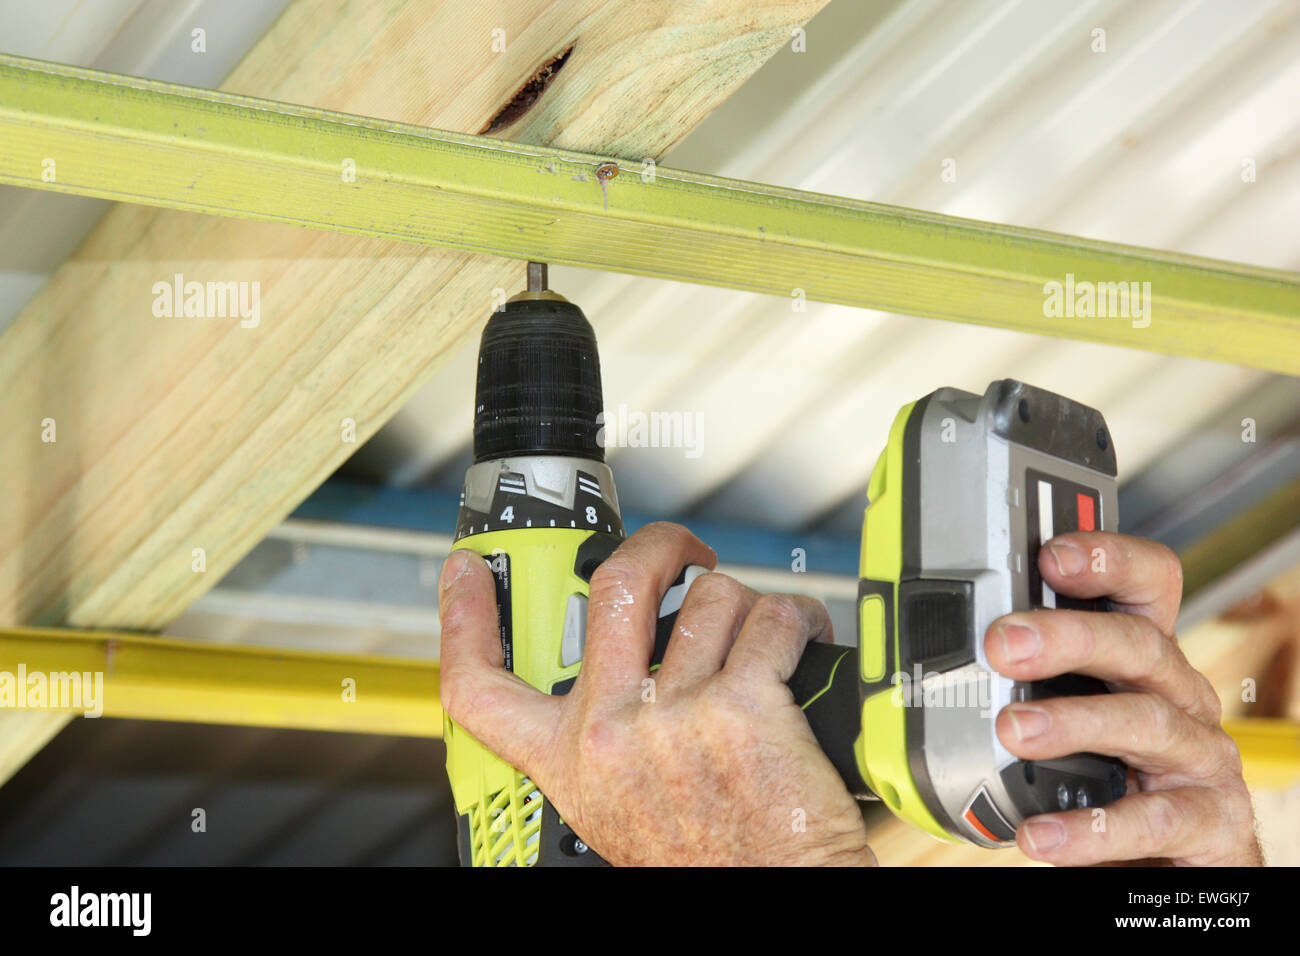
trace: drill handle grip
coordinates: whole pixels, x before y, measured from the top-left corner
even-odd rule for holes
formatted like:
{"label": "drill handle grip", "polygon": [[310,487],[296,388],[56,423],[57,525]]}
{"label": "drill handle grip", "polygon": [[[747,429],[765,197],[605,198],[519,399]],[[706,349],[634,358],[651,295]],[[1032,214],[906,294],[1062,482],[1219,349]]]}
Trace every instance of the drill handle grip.
{"label": "drill handle grip", "polygon": [[[858,770],[854,747],[861,725],[858,673],[858,653],[856,647],[823,643],[809,643],[788,685],[796,702],[802,709],[819,744],[830,759],[851,793],[862,798],[871,795]],[[684,594],[696,577],[708,571],[703,567],[691,566],[680,575],[661,607],[651,665],[661,664]]]}
{"label": "drill handle grip", "polygon": [[819,744],[839,773],[850,793],[859,798],[868,798],[872,794],[862,779],[855,753],[855,743],[862,726],[858,670],[858,650],[851,646],[822,643],[809,643],[794,674],[788,683],[796,702],[800,705]]}

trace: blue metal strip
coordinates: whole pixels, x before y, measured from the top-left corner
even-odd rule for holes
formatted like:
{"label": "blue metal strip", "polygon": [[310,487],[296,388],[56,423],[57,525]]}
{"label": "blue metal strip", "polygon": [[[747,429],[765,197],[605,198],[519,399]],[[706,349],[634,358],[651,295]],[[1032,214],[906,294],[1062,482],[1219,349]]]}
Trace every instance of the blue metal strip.
{"label": "blue metal strip", "polygon": [[[460,493],[434,489],[410,489],[364,484],[333,478],[325,483],[294,511],[293,518],[448,534],[454,531]],[[803,550],[806,571],[857,576],[860,543],[856,537],[785,531],[719,523],[685,520],[692,531],[717,551],[723,563],[792,570],[798,548]],[[629,533],[658,519],[634,512],[623,515]]]}

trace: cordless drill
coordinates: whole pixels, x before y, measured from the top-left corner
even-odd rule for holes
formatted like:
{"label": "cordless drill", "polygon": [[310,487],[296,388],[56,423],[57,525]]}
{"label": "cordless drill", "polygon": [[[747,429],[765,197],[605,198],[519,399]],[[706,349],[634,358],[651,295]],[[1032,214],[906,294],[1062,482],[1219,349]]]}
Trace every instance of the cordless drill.
{"label": "cordless drill", "polygon": [[[859,648],[810,644],[789,684],[816,737],[852,793],[863,799],[879,796],[896,813],[940,838],[1003,846],[1022,817],[1061,805],[1103,805],[1122,790],[1123,768],[1117,761],[1086,755],[1036,765],[1014,760],[998,743],[991,724],[997,708],[1013,699],[1104,690],[1083,677],[1021,685],[993,675],[983,657],[981,635],[994,616],[1048,601],[1033,561],[1050,534],[1087,525],[1082,496],[1070,510],[1067,491],[1078,487],[1091,496],[1090,520],[1114,528],[1114,453],[1082,446],[1106,441],[1100,414],[1050,394],[1011,382],[994,384],[984,398],[946,389],[902,409],[872,480],[864,532],[859,601]],[[466,474],[455,543],[484,556],[494,576],[504,666],[545,694],[567,694],[576,680],[585,647],[588,587],[593,573],[625,537],[613,480],[597,435],[604,401],[594,332],[579,308],[547,288],[545,265],[529,263],[528,288],[490,316],[480,341],[474,424],[474,462]],[[499,759],[448,717],[444,732],[462,864],[480,866],[597,865],[605,862],[567,825],[529,777]],[[684,596],[701,567],[684,568],[661,603],[651,666],[661,660]],[[936,682],[989,685],[985,709],[925,706],[925,690]],[[1061,497],[1046,496],[1041,481],[1056,482]],[[954,440],[933,446],[935,428]],[[916,687],[908,687],[904,668],[913,668]]]}
{"label": "cordless drill", "polygon": [[[539,690],[556,695],[568,693],[576,679],[585,648],[588,586],[594,571],[623,541],[624,531],[612,475],[598,438],[603,399],[595,334],[580,308],[547,288],[545,265],[530,262],[528,288],[491,315],[480,339],[474,425],[474,461],[465,478],[456,532],[456,546],[483,554],[494,576],[504,666]],[[448,771],[458,818],[458,840],[461,864],[481,866],[594,865],[604,861],[573,832],[530,778],[491,753],[449,717],[444,721]],[[684,569],[661,603],[653,659],[660,662],[684,594],[703,568]],[[809,668],[829,669],[824,659],[844,656],[852,650],[827,645],[805,657]]]}

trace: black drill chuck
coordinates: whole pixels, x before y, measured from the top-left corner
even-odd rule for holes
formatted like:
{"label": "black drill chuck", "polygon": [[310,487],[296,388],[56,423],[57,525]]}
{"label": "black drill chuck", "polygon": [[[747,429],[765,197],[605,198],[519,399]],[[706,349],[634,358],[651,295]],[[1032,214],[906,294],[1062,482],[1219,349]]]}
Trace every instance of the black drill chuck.
{"label": "black drill chuck", "polygon": [[484,328],[479,349],[474,430],[474,463],[503,458],[530,456],[562,456],[604,461],[603,449],[597,439],[603,400],[598,352],[594,331],[580,308],[552,292],[526,293],[511,299],[501,312],[494,312]]}

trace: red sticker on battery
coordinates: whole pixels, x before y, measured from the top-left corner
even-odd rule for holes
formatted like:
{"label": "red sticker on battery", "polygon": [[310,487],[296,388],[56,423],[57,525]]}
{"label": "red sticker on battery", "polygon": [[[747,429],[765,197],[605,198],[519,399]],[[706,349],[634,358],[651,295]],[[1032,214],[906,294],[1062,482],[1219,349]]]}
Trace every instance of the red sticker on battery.
{"label": "red sticker on battery", "polygon": [[1094,501],[1092,497],[1082,493],[1077,493],[1078,530],[1091,531],[1095,530],[1095,522]]}

